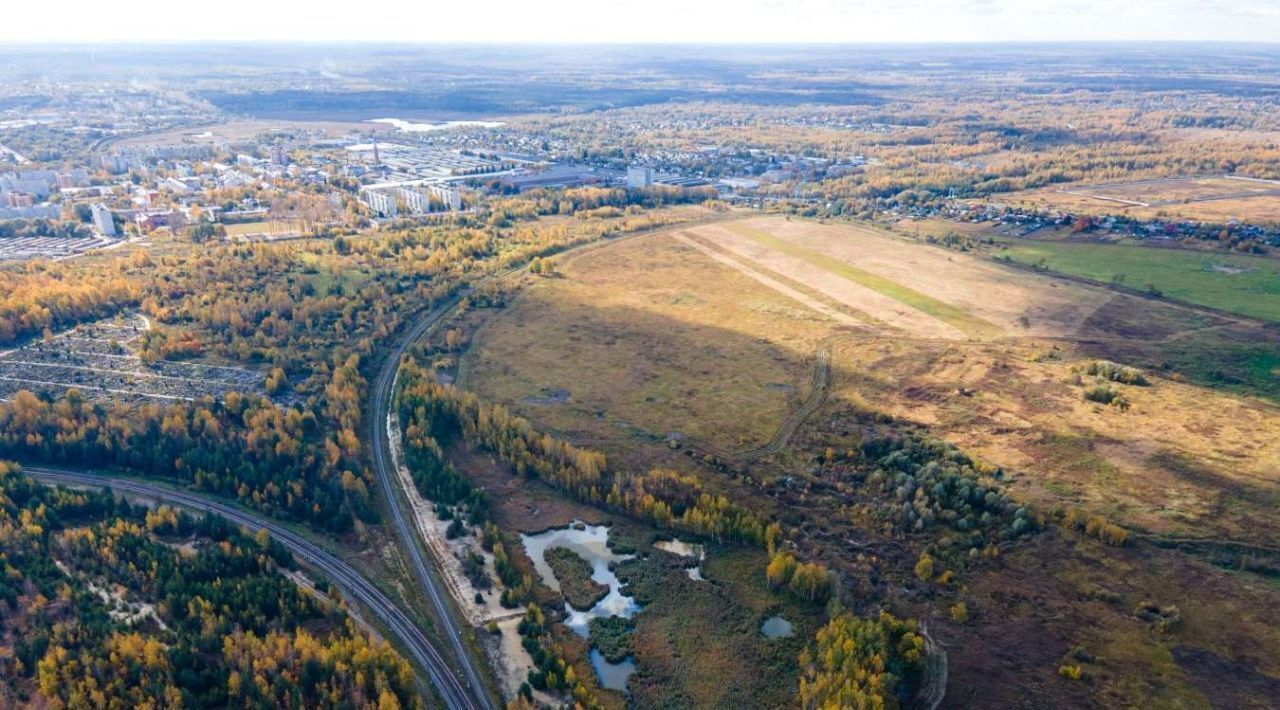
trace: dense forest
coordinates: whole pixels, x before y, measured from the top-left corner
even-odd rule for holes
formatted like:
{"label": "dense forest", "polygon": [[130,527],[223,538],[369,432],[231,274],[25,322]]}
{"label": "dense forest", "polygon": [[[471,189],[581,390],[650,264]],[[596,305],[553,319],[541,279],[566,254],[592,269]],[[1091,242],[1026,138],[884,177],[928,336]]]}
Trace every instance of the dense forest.
{"label": "dense forest", "polygon": [[[117,467],[146,472],[150,476],[168,478],[242,502],[264,512],[307,522],[318,528],[340,533],[351,529],[355,519],[369,519],[369,479],[359,463],[360,445],[353,429],[359,422],[359,409],[334,407],[327,427],[309,411],[281,408],[262,398],[231,393],[222,401],[207,398],[199,402],[136,406],[90,402],[73,390],[51,402],[22,390],[9,402],[0,402],[0,452],[18,459],[95,467]],[[327,437],[319,434],[324,429],[338,433]]]}
{"label": "dense forest", "polygon": [[0,584],[0,636],[5,642],[0,657],[0,705],[32,704],[53,707],[150,708],[263,706],[377,708],[420,707],[412,667],[383,642],[370,640],[346,616],[339,601],[306,593],[280,573],[295,566],[288,552],[264,533],[251,537],[218,517],[193,518],[166,507],[150,510],[132,505],[106,491],[85,492],[45,487],[23,474],[17,465],[0,462],[0,554],[7,574]]}

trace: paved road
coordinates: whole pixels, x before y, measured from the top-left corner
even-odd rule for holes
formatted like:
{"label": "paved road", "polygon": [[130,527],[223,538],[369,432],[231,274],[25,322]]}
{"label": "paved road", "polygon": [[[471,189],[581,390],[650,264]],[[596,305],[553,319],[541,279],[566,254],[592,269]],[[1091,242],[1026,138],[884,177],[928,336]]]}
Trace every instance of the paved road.
{"label": "paved road", "polygon": [[349,598],[356,599],[380,618],[391,632],[399,639],[419,666],[426,671],[429,679],[450,710],[469,710],[488,705],[477,703],[438,651],[415,624],[395,604],[351,566],[312,542],[267,519],[192,493],[99,473],[73,471],[36,466],[23,468],[24,472],[39,480],[49,483],[70,485],[109,486],[117,492],[139,494],[192,510],[215,513],[254,532],[265,529],[299,559],[319,570]]}

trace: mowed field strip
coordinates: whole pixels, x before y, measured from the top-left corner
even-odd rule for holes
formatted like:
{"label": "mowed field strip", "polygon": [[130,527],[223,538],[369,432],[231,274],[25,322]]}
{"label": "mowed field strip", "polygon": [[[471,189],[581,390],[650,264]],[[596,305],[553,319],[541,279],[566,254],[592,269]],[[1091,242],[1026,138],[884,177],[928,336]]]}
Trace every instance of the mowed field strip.
{"label": "mowed field strip", "polygon": [[876,292],[943,322],[966,335],[976,337],[993,337],[1003,333],[999,328],[963,310],[893,280],[854,265],[848,261],[836,258],[824,251],[811,249],[748,224],[733,224],[728,227],[733,232],[750,238],[765,247],[804,261]]}
{"label": "mowed field strip", "polygon": [[732,258],[692,238],[685,233],[681,232],[673,235],[674,239],[697,250],[706,256],[739,272],[780,293],[801,303],[841,324],[856,327],[862,326],[864,322],[847,314],[830,307],[818,300],[809,296],[773,277]]}
{"label": "mowed field strip", "polygon": [[765,218],[692,228],[689,235],[738,258],[746,265],[803,285],[829,299],[911,335],[924,338],[989,340],[1007,336],[1058,337],[1074,335],[1088,316],[1114,296],[1108,292],[1036,278],[964,254],[901,241],[876,229],[778,218]]}

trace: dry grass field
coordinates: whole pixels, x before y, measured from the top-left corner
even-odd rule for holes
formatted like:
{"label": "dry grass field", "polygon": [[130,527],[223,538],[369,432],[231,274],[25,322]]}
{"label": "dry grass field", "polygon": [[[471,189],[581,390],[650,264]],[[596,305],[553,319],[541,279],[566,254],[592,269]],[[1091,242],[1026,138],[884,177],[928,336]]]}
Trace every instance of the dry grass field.
{"label": "dry grass field", "polygon": [[1027,341],[994,345],[919,343],[891,338],[839,342],[833,399],[852,401],[925,426],[979,458],[1014,472],[1013,487],[1020,497],[1047,507],[1076,504],[1130,527],[1162,535],[1187,536],[1206,535],[1264,543],[1278,530],[1273,511],[1280,500],[1280,410],[1275,405],[1151,375],[1150,386],[1115,385],[1132,403],[1126,411],[1085,401],[1072,369],[1092,360],[1071,344]]}
{"label": "dry grass field", "polygon": [[542,425],[578,440],[607,447],[609,442],[660,441],[688,437],[728,449],[761,443],[776,429],[791,402],[802,396],[812,368],[810,360],[818,342],[832,331],[833,323],[824,315],[710,259],[672,234],[634,240],[586,253],[560,266],[558,275],[535,280],[507,310],[483,325],[462,364],[461,384],[508,405]]}
{"label": "dry grass field", "polygon": [[1267,510],[1280,499],[1280,411],[1271,403],[1180,382],[1175,373],[1149,373],[1152,386],[1115,385],[1132,404],[1127,411],[1087,402],[1072,370],[1092,361],[1097,345],[1139,342],[1151,347],[1188,340],[1225,322],[1189,310],[1013,269],[970,255],[909,242],[869,228],[763,218],[692,227],[595,250],[560,265],[556,276],[533,280],[512,307],[483,324],[462,364],[462,385],[509,406],[543,426],[626,459],[637,445],[690,440],[723,452],[763,445],[807,393],[816,350],[823,340],[833,342],[831,401],[853,403],[925,426],[972,454],[1014,472],[1020,496],[1045,505],[1081,505],[1153,534],[1204,534],[1253,541],[1275,529]]}
{"label": "dry grass field", "polygon": [[305,225],[301,220],[271,220],[256,222],[232,223],[224,225],[229,239],[236,239],[270,238],[291,235],[299,235],[303,233]]}
{"label": "dry grass field", "polygon": [[1090,313],[1110,298],[1109,294],[1040,279],[1033,275],[1012,271],[973,256],[916,244],[868,227],[818,224],[809,221],[768,218],[700,228],[691,231],[736,255],[805,283],[854,309],[862,311],[896,331],[903,331],[914,337],[993,339],[1027,336],[1059,336],[1072,333]]}
{"label": "dry grass field", "polygon": [[1175,218],[1222,222],[1234,219],[1262,222],[1280,221],[1280,182],[1221,177],[1189,177],[1084,185],[1073,185],[1035,190],[1014,194],[1007,201],[1013,204],[1087,214],[1094,213],[1123,214],[1143,218]]}
{"label": "dry grass field", "polygon": [[[1280,502],[1280,409],[1265,400],[1193,384],[1174,369],[1144,367],[1148,385],[1109,383],[1128,401],[1128,409],[1085,401],[1084,391],[1097,382],[1079,368],[1105,355],[1170,352],[1245,326],[1224,317],[1010,267],[865,228],[768,217],[685,227],[565,257],[552,277],[526,277],[512,304],[483,321],[461,361],[460,384],[573,441],[601,449],[621,467],[672,466],[773,514],[794,508],[824,541],[858,539],[855,512],[804,505],[818,489],[785,492],[785,478],[805,479],[835,426],[852,411],[888,414],[896,425],[948,440],[976,459],[1004,469],[1009,493],[1047,515],[1072,507],[1103,516],[1142,540],[1227,542],[1273,548]],[[1211,707],[1215,677],[1231,678],[1234,699],[1265,696],[1275,673],[1273,624],[1275,592],[1264,577],[1225,571],[1196,556],[1142,542],[1118,550],[1056,526],[964,582],[973,620],[954,624],[934,618],[952,665],[948,701],[956,707],[1015,706],[1030,688],[1061,706],[1126,706],[1148,697],[1167,707]],[[669,677],[672,630],[693,623],[691,608],[657,601],[636,638],[656,679]],[[800,413],[799,433],[783,447],[741,464],[748,478],[729,478],[681,455],[692,441],[723,451],[744,451],[773,440]],[[1146,604],[1177,605],[1183,617],[1176,632],[1156,631],[1134,613]],[[1074,685],[1057,670],[1076,646],[1084,649],[1089,682]],[[981,698],[965,692],[979,676],[996,689]],[[825,561],[859,557],[835,542]],[[813,378],[820,353],[829,353],[828,377]],[[773,495],[760,495],[751,480],[769,482]],[[661,697],[642,680],[636,687],[647,698]],[[821,380],[824,398],[810,396]],[[1167,574],[1181,581],[1175,594]]]}

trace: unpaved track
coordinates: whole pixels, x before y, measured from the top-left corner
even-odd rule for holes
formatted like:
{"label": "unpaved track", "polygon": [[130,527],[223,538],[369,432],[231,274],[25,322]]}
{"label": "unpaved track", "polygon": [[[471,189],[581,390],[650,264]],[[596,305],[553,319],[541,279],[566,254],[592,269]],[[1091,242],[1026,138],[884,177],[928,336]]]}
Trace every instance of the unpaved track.
{"label": "unpaved track", "polygon": [[697,250],[706,256],[780,293],[841,324],[856,327],[866,326],[864,322],[830,307],[770,276],[708,246],[692,237],[685,232],[677,232],[672,235],[675,240]]}
{"label": "unpaved track", "polygon": [[948,679],[948,666],[946,653],[930,633],[927,622],[921,623],[920,632],[925,642],[925,659],[923,673],[923,681],[911,705],[917,710],[936,710],[944,700]]}
{"label": "unpaved track", "polygon": [[784,417],[778,429],[768,442],[758,447],[729,454],[730,460],[737,462],[749,462],[780,452],[789,445],[792,438],[801,426],[826,402],[831,386],[831,364],[833,343],[836,336],[825,338],[819,345],[815,353],[813,371],[808,395],[798,408]]}

